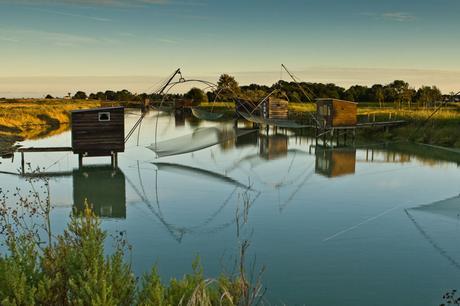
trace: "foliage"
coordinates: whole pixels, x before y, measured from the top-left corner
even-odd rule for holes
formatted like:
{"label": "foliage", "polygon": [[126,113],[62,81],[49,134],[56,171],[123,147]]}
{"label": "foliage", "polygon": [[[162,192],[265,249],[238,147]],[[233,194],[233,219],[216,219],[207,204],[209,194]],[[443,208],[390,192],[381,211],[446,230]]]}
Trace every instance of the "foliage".
{"label": "foliage", "polygon": [[186,99],[190,99],[194,101],[192,102],[208,102],[208,98],[206,94],[200,89],[195,87],[191,88],[184,96]]}
{"label": "foliage", "polygon": [[[193,272],[179,279],[172,279],[167,285],[161,281],[156,267],[139,279],[135,278],[130,265],[125,259],[131,247],[124,239],[116,239],[116,246],[113,254],[107,256],[104,249],[107,233],[100,228],[100,221],[94,214],[87,203],[83,213],[74,212],[67,227],[61,235],[53,236],[49,222],[51,209],[48,180],[40,176],[40,171],[33,171],[33,175],[28,179],[32,185],[43,182],[41,188],[33,188],[33,192],[23,194],[18,188],[11,198],[17,199],[16,205],[10,205],[11,194],[0,189],[0,227],[4,245],[8,251],[0,256],[0,305],[171,305],[255,305],[260,299],[260,285],[252,286],[243,273],[230,276],[222,274],[218,279],[209,279],[205,277],[199,258],[192,264]],[[244,260],[240,259],[240,265],[244,267]]]}
{"label": "foliage", "polygon": [[83,100],[87,99],[87,96],[85,92],[81,91],[77,91],[75,95],[71,98],[79,100]]}
{"label": "foliage", "polygon": [[445,303],[440,304],[440,306],[453,305],[460,305],[460,298],[457,294],[457,290],[452,290],[443,295],[443,299]]}

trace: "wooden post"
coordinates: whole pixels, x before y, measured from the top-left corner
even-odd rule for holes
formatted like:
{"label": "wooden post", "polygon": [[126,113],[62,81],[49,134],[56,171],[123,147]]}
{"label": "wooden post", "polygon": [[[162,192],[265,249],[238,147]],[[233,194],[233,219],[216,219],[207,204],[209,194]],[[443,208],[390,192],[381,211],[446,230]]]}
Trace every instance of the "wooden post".
{"label": "wooden post", "polygon": [[315,144],[317,147],[318,143],[318,128],[316,125],[315,130]]}
{"label": "wooden post", "polygon": [[83,165],[83,154],[79,153],[81,154],[78,154],[78,163],[80,169]]}
{"label": "wooden post", "polygon": [[21,168],[22,174],[25,174],[25,161],[24,152],[21,152]]}

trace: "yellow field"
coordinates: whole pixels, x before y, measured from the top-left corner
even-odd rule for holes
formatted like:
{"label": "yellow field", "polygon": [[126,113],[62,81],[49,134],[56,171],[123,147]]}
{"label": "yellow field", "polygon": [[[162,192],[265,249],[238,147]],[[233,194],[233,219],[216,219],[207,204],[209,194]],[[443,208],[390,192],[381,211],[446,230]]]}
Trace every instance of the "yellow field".
{"label": "yellow field", "polygon": [[68,129],[69,117],[71,110],[97,107],[101,106],[101,102],[95,101],[50,100],[20,100],[16,102],[0,102],[0,137],[18,137],[21,139],[34,139],[58,134]]}

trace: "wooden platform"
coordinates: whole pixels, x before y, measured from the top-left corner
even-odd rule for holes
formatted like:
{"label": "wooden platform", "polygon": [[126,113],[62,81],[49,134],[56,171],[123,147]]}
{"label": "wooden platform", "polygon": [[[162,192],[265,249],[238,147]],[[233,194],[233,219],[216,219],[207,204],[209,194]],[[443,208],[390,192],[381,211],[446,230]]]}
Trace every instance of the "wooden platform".
{"label": "wooden platform", "polygon": [[29,152],[34,152],[38,153],[43,152],[72,152],[72,148],[70,147],[20,147],[22,148],[18,148],[17,151],[22,153]]}

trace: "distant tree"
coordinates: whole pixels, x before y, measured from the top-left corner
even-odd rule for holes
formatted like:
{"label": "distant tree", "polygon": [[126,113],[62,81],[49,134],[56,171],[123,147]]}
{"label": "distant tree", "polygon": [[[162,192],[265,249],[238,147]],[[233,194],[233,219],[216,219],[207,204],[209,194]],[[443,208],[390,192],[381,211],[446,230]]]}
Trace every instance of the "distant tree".
{"label": "distant tree", "polygon": [[234,77],[227,74],[222,74],[219,79],[217,83],[218,88],[215,91],[216,94],[219,93],[219,98],[223,100],[230,101],[231,101],[240,95],[241,91],[237,81],[236,81]]}
{"label": "distant tree", "polygon": [[371,87],[372,102],[373,101],[378,102],[381,108],[385,100],[384,91],[384,90],[383,86],[379,84],[376,84]]}
{"label": "distant tree", "polygon": [[345,98],[348,100],[358,102],[363,102],[368,101],[370,100],[369,93],[369,88],[364,86],[356,85],[354,85],[344,92]]}
{"label": "distant tree", "polygon": [[433,103],[442,100],[442,95],[439,89],[435,86],[429,87],[431,86],[421,86],[423,87],[419,88],[415,95],[415,100],[419,106],[426,108],[435,104]]}
{"label": "distant tree", "polygon": [[133,101],[134,99],[134,95],[132,93],[125,89],[116,92],[116,100],[119,101]]}
{"label": "distant tree", "polygon": [[76,99],[83,100],[87,99],[87,96],[85,92],[81,91],[77,91],[77,93],[71,98]]}
{"label": "distant tree", "polygon": [[47,94],[45,98],[46,99],[54,99],[54,97],[49,94]]}
{"label": "distant tree", "polygon": [[201,89],[194,87],[190,89],[184,96],[186,99],[190,99],[194,101],[195,102],[206,102],[208,101],[208,97],[207,96]]}
{"label": "distant tree", "polygon": [[105,91],[104,96],[105,96],[105,100],[111,101],[115,101],[117,99],[117,95],[114,91],[110,90],[106,90],[108,91]]}

